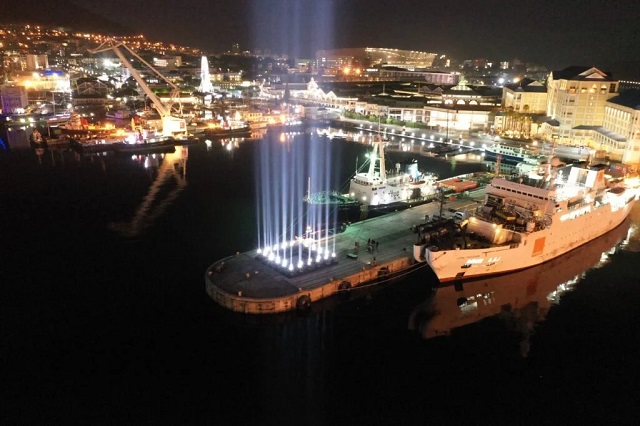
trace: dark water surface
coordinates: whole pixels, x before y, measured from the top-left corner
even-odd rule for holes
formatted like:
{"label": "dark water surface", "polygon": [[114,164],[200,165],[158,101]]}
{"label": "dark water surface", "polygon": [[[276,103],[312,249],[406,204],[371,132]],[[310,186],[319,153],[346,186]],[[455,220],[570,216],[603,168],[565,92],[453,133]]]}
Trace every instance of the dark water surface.
{"label": "dark water surface", "polygon": [[[386,287],[354,292],[349,300],[326,300],[309,313],[266,317],[242,316],[222,310],[206,295],[203,278],[206,267],[216,259],[255,245],[254,156],[257,142],[245,142],[230,151],[217,142],[208,150],[203,143],[163,159],[79,156],[71,152],[44,151],[41,156],[31,151],[0,152],[0,317],[3,402],[0,418],[6,424],[425,424],[435,421],[444,424],[579,424],[636,424],[639,400],[640,318],[639,246],[636,231],[640,210],[636,208],[629,223],[615,235],[561,262],[510,278],[479,284],[478,296],[469,295],[463,310],[458,307],[460,293],[446,288],[432,296],[433,275],[427,271]],[[420,160],[442,177],[477,170],[478,166],[425,158]],[[341,143],[334,155],[343,159],[340,180],[348,178],[355,156],[365,152],[361,145]],[[595,265],[600,253],[628,234],[629,238]],[[563,282],[568,291],[560,295],[545,296]],[[425,338],[435,326],[442,337]]]}

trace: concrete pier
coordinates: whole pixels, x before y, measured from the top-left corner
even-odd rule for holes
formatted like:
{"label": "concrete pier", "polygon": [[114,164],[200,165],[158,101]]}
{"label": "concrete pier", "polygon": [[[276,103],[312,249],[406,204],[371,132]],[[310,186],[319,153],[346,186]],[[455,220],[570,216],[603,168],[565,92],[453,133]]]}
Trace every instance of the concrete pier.
{"label": "concrete pier", "polygon": [[[314,302],[360,286],[378,282],[412,272],[417,269],[428,267],[426,263],[416,263],[412,255],[413,246],[419,236],[411,229],[413,225],[425,223],[425,215],[432,216],[440,211],[440,205],[437,201],[349,225],[344,232],[328,237],[335,240],[336,261],[330,265],[293,277],[282,274],[270,265],[256,259],[258,254],[255,250],[234,255],[217,261],[205,271],[206,290],[212,299],[222,306],[232,311],[253,314],[278,313],[306,309]],[[474,199],[482,196],[483,190],[475,191],[472,198],[447,202],[442,214],[446,217],[453,215],[448,209],[462,210],[475,208],[477,203]],[[379,243],[370,251],[366,248],[369,238]]]}

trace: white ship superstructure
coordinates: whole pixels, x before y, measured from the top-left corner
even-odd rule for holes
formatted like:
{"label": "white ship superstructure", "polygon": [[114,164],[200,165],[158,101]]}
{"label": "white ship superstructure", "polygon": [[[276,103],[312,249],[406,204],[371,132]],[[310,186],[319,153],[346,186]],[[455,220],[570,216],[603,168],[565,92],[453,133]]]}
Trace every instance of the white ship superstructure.
{"label": "white ship superstructure", "polygon": [[628,215],[636,199],[637,191],[621,186],[609,187],[605,177],[605,166],[583,167],[571,165],[554,169],[537,187],[501,178],[494,178],[487,187],[484,204],[457,228],[452,226],[426,232],[419,244],[414,245],[414,256],[416,260],[429,263],[441,282],[464,279],[519,270],[546,262],[580,246],[617,227]]}
{"label": "white ship superstructure", "polygon": [[350,181],[349,196],[366,205],[376,206],[398,202],[403,202],[411,200],[419,200],[433,195],[436,191],[436,176],[419,172],[417,162],[411,163],[403,170],[399,163],[394,174],[388,174],[385,167],[384,141],[381,139],[373,143],[374,150],[370,155],[370,161],[368,171],[356,174]]}

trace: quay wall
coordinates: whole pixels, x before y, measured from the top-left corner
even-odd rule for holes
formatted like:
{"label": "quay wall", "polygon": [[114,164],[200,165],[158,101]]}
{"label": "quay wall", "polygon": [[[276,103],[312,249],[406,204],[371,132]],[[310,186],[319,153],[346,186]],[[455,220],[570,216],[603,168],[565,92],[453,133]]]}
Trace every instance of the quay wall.
{"label": "quay wall", "polygon": [[310,304],[340,293],[348,292],[355,288],[386,281],[403,274],[410,272],[418,266],[426,264],[416,262],[411,256],[402,256],[379,264],[366,266],[359,272],[336,279],[329,277],[326,284],[319,283],[311,288],[301,289],[296,293],[284,296],[267,298],[252,298],[227,292],[215,283],[216,267],[222,260],[215,263],[208,268],[205,275],[206,291],[213,300],[223,307],[232,311],[247,314],[265,314],[282,313],[295,310],[303,310],[309,308]]}

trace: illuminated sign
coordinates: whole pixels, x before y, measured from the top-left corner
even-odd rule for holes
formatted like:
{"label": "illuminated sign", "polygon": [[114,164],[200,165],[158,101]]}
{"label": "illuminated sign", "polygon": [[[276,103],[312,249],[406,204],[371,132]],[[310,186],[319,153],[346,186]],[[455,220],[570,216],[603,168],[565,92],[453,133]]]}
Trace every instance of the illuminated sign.
{"label": "illuminated sign", "polygon": [[481,265],[485,262],[486,266],[490,266],[501,261],[501,257],[499,256],[495,256],[497,257],[491,257],[485,260],[484,258],[476,258],[468,259],[464,265],[462,266],[465,268],[471,267],[473,265]]}
{"label": "illuminated sign", "polygon": [[560,221],[564,221],[572,219],[576,219],[575,218],[591,211],[591,206],[586,206],[571,212],[563,215],[560,217]]}

